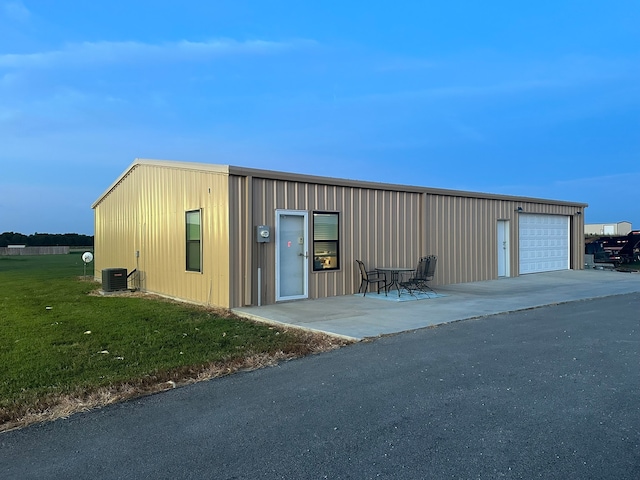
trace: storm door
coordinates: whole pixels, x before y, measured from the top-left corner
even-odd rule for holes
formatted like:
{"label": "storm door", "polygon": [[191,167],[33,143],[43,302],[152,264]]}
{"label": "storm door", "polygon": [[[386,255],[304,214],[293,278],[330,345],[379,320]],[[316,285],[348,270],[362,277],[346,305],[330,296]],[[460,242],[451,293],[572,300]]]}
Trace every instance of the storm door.
{"label": "storm door", "polygon": [[288,210],[276,210],[276,301],[308,298],[308,216],[306,211]]}

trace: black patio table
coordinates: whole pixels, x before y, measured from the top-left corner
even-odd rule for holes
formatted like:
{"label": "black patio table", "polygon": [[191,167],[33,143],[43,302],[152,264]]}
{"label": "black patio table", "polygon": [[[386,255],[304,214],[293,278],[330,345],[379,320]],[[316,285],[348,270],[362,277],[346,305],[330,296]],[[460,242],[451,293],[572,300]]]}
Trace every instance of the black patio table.
{"label": "black patio table", "polygon": [[399,298],[401,294],[400,278],[401,273],[413,272],[415,269],[413,268],[401,267],[376,267],[375,270],[385,275],[385,296],[393,285],[397,290]]}

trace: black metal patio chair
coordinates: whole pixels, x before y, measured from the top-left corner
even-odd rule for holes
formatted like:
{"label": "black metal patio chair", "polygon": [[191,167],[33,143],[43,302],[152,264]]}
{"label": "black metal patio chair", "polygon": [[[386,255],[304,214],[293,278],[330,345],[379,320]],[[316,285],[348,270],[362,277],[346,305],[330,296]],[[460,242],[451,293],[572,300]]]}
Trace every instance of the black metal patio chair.
{"label": "black metal patio chair", "polygon": [[414,271],[410,273],[408,277],[405,276],[399,283],[400,287],[406,290],[409,294],[414,295],[414,291],[420,290],[419,282],[423,275],[426,270],[426,257],[420,258],[416,267]]}
{"label": "black metal patio chair", "polygon": [[436,293],[428,284],[428,282],[432,281],[435,275],[436,268],[437,262],[437,256],[433,255],[428,256],[424,258],[427,264],[423,274],[420,280],[420,284],[423,292],[425,288],[430,290],[431,292]]}
{"label": "black metal patio chair", "polygon": [[437,257],[434,255],[430,255],[425,257],[421,257],[419,260],[415,270],[409,278],[401,282],[400,281],[400,286],[405,289],[411,294],[415,291],[419,291],[425,293],[429,290],[434,293],[437,293],[427,284],[434,278],[437,261]]}
{"label": "black metal patio chair", "polygon": [[363,293],[363,297],[366,296],[369,286],[369,284],[377,284],[377,293],[379,294],[381,289],[380,285],[382,284],[382,288],[385,288],[386,284],[386,276],[376,271],[367,271],[365,266],[363,262],[359,260],[355,260],[357,263],[360,271],[361,277],[361,283],[357,293]]}

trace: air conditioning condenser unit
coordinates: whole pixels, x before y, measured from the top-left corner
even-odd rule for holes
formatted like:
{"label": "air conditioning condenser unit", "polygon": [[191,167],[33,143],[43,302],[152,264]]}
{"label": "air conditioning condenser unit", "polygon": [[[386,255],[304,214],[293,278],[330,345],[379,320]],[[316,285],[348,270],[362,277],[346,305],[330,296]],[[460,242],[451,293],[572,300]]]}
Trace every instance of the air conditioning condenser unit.
{"label": "air conditioning condenser unit", "polygon": [[118,291],[127,290],[127,268],[109,268],[102,270],[102,290],[105,292],[113,292]]}

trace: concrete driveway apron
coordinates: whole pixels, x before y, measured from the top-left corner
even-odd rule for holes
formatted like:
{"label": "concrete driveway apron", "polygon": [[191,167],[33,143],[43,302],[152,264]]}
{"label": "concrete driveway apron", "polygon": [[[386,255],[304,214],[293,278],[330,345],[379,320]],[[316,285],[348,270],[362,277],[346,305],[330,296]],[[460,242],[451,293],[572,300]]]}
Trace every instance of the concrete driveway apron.
{"label": "concrete driveway apron", "polygon": [[598,270],[572,270],[524,275],[512,278],[433,287],[441,297],[419,300],[399,301],[394,297],[368,293],[365,298],[361,294],[300,301],[257,307],[234,308],[236,314],[260,321],[290,325],[358,340],[422,328],[449,322],[573,301],[640,292],[640,274]]}

